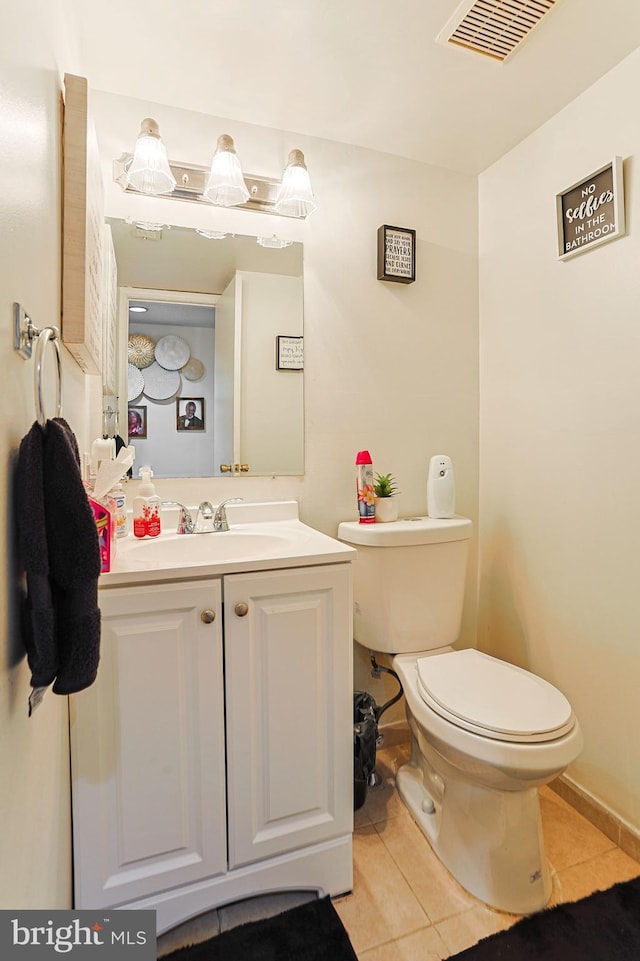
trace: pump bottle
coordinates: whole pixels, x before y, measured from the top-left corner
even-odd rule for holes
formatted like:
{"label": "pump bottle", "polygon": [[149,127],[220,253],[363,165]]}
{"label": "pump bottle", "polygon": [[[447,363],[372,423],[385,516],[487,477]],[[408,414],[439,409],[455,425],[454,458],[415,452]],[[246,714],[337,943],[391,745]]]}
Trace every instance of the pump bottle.
{"label": "pump bottle", "polygon": [[133,532],[135,536],[141,538],[147,536],[154,537],[159,535],[161,531],[161,516],[160,512],[161,506],[160,498],[156,494],[151,479],[153,472],[149,466],[143,466],[139,471],[141,482],[138,493],[133,502]]}

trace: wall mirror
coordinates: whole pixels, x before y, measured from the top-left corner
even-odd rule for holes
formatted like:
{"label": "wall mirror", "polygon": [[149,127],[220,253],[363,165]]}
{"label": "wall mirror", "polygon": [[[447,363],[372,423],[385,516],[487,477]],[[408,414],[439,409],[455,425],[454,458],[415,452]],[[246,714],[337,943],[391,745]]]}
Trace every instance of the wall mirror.
{"label": "wall mirror", "polygon": [[[303,255],[301,242],[279,247],[275,238],[240,235],[205,236],[190,228],[133,224],[113,218],[107,220],[113,242],[119,292],[118,320],[119,418],[123,438],[129,424],[131,442],[136,446],[136,465],[151,464],[156,477],[296,475],[304,473],[303,348]],[[282,345],[295,347],[295,362],[283,364]]]}

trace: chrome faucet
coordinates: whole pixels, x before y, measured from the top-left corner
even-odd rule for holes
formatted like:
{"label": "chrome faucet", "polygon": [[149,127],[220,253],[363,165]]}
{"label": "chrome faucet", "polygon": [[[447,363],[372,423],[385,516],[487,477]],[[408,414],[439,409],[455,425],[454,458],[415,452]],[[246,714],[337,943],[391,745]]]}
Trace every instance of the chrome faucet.
{"label": "chrome faucet", "polygon": [[226,513],[226,505],[229,503],[240,502],[244,499],[240,497],[232,497],[224,500],[217,506],[213,519],[213,530],[219,532],[228,531],[229,529]]}
{"label": "chrome faucet", "polygon": [[220,529],[229,529],[216,527],[215,521],[216,515],[210,502],[206,501],[201,502],[198,508],[195,523],[189,509],[180,502],[172,500],[161,501],[161,507],[169,507],[174,506],[179,508],[178,522],[176,532],[178,534],[189,534],[213,532]]}
{"label": "chrome faucet", "polygon": [[214,510],[210,502],[204,500],[199,506],[196,521],[194,533],[206,533],[215,531],[214,520]]}

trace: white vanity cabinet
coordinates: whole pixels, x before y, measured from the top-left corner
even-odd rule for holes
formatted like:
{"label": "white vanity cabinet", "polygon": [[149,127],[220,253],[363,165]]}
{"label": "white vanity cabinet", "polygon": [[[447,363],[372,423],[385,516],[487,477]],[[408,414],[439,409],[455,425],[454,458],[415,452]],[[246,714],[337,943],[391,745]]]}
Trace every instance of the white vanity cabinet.
{"label": "white vanity cabinet", "polygon": [[74,828],[75,907],[155,908],[159,933],[202,911],[268,890],[315,889],[331,894],[343,893],[352,887],[351,836],[353,819],[351,565],[345,562],[224,574],[198,579],[199,568],[191,580],[109,587],[99,591],[103,622],[100,669],[94,686],[71,698],[72,783]]}
{"label": "white vanity cabinet", "polygon": [[98,679],[91,688],[71,697],[71,728],[75,898],[76,908],[93,908],[126,903],[172,886],[223,873],[227,866],[223,663],[221,582],[212,578],[201,582],[119,588],[101,592],[102,634]]}

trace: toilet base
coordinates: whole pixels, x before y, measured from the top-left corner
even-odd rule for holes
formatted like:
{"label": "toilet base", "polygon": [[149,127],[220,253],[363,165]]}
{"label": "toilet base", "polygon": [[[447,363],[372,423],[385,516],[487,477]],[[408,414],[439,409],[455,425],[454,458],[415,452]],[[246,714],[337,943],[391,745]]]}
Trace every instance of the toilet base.
{"label": "toilet base", "polygon": [[462,781],[454,775],[436,773],[423,756],[416,757],[417,744],[412,736],[412,759],[398,770],[396,781],[399,794],[440,860],[467,891],[488,905],[508,913],[527,914],[543,909],[551,896],[552,884],[545,856],[537,788],[530,788],[520,791],[501,791]]}

